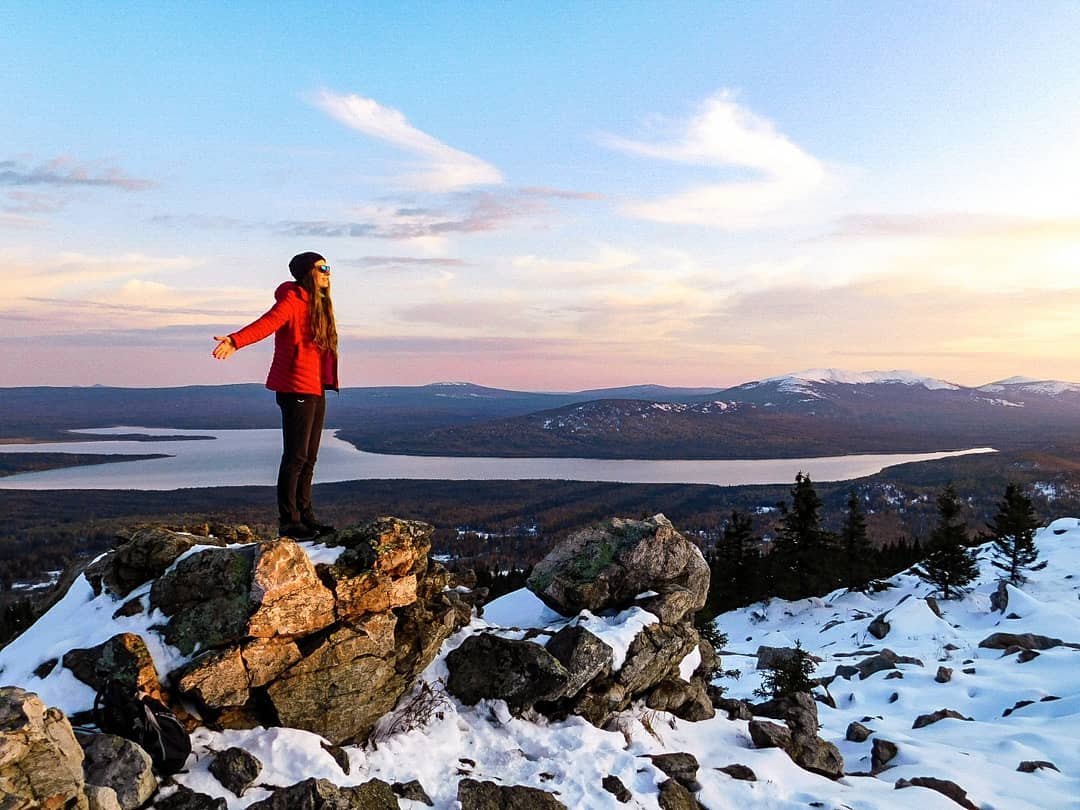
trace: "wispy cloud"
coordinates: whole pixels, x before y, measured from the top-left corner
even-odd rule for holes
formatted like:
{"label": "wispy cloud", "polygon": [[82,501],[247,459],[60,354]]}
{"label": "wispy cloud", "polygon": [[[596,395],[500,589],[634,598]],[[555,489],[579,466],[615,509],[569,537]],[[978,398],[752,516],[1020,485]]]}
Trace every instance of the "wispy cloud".
{"label": "wispy cloud", "polygon": [[458,258],[440,257],[385,256],[362,256],[364,257],[340,259],[334,262],[346,266],[395,271],[418,268],[439,268],[468,266],[470,263]]}
{"label": "wispy cloud", "polygon": [[154,185],[151,181],[132,177],[118,168],[80,163],[67,156],[61,156],[36,166],[30,166],[14,160],[0,161],[0,185],[15,186],[33,186],[37,185],[56,186],[109,187],[130,191],[146,190]]}
{"label": "wispy cloud", "polygon": [[695,117],[679,124],[662,140],[646,141],[608,135],[601,138],[604,144],[627,153],[671,162],[708,167],[714,170],[750,171],[755,175],[751,179],[699,184],[672,195],[629,203],[623,210],[630,216],[659,222],[708,225],[731,229],[750,228],[768,224],[770,216],[819,187],[826,178],[826,170],[822,163],[776,130],[773,124],[737,103],[728,91],[705,100]]}
{"label": "wispy cloud", "polygon": [[922,214],[873,214],[851,215],[840,218],[834,224],[834,229],[824,238],[997,238],[1020,239],[1061,239],[1074,240],[1080,237],[1080,217],[1041,217],[955,212],[941,212]]}
{"label": "wispy cloud", "polygon": [[375,203],[356,207],[356,219],[335,221],[325,220],[282,221],[272,226],[277,232],[291,236],[352,237],[398,240],[409,240],[460,234],[475,234],[499,230],[526,219],[549,213],[552,209],[539,194],[517,191],[494,191],[473,190],[451,193],[432,205],[395,205]]}
{"label": "wispy cloud", "polygon": [[400,111],[381,105],[377,101],[354,94],[344,95],[324,90],[315,96],[314,104],[340,123],[364,134],[389,143],[415,155],[421,161],[418,169],[403,178],[408,186],[422,191],[445,191],[482,185],[499,185],[505,182],[499,170],[488,162],[452,147],[413,126]]}

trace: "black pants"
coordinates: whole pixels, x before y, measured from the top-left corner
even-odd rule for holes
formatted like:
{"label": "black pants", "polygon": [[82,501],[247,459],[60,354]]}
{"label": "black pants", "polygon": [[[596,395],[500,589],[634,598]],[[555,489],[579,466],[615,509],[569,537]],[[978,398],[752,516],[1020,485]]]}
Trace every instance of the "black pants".
{"label": "black pants", "polygon": [[277,495],[280,523],[285,524],[314,520],[311,495],[313,473],[317,458],[324,421],[326,402],[325,397],[311,394],[277,393],[276,399],[282,413],[283,451],[277,482]]}

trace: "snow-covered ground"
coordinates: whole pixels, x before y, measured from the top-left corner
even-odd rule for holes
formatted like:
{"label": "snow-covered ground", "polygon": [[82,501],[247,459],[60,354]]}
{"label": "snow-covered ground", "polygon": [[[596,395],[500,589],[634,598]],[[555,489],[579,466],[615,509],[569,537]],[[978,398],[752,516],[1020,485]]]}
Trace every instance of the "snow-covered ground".
{"label": "snow-covered ground", "polygon": [[[880,776],[847,776],[836,782],[800,769],[779,749],[753,749],[745,721],[729,721],[721,711],[714,720],[692,723],[639,707],[626,712],[619,731],[603,731],[576,717],[561,723],[512,718],[501,701],[468,708],[446,695],[425,727],[383,735],[374,746],[348,748],[352,774],[346,776],[312,733],[281,729],[195,733],[195,754],[177,780],[197,790],[227,799],[229,809],[243,808],[269,795],[257,786],[238,799],[219,785],[209,772],[210,752],[241,745],[263,761],[259,784],[284,786],[315,775],[345,786],[377,777],[390,782],[418,779],[440,810],[456,808],[457,781],[465,776],[550,790],[569,808],[657,808],[658,784],[666,779],[645,756],[668,752],[690,751],[701,762],[699,801],[712,810],[821,808],[955,810],[956,803],[926,788],[893,789],[897,779],[924,776],[953,780],[984,810],[1080,808],[1080,651],[1067,646],[1046,650],[1029,663],[977,645],[992,632],[1034,633],[1080,643],[1080,520],[1060,519],[1039,533],[1036,540],[1046,565],[1021,590],[1011,589],[1005,617],[989,608],[996,581],[984,547],[981,580],[964,599],[939,603],[944,617],[936,617],[924,600],[930,588],[908,574],[892,578],[893,588],[871,595],[837,592],[824,598],[754,605],[722,615],[716,624],[729,637],[723,667],[741,669],[742,678],[722,680],[729,696],[750,698],[761,677],[754,669],[757,646],[801,645],[822,660],[815,675],[831,675],[838,664],[851,665],[885,647],[925,664],[900,664],[901,680],[881,671],[864,680],[837,678],[829,688],[838,708],[818,704],[823,737],[839,746],[848,772],[869,771],[871,739],[859,744],[844,740],[849,722],[860,721],[900,747],[896,758]],[[69,711],[86,708],[89,690],[59,667],[43,680],[32,674],[36,666],[62,649],[91,646],[122,630],[143,633],[162,672],[180,660],[148,627],[154,617],[110,618],[118,603],[105,596],[94,597],[82,580],[32,630],[0,653],[0,681],[38,691],[46,702]],[[445,655],[472,632],[493,628],[516,636],[527,627],[557,628],[568,622],[522,590],[489,604],[486,615],[452,637],[422,678],[438,694],[447,675]],[[578,617],[620,649],[645,619],[637,608],[615,617]],[[913,730],[915,716],[944,708],[954,709],[973,721],[948,719]],[[630,804],[621,806],[600,784],[613,773],[635,794]],[[747,765],[757,774],[757,782],[738,781],[715,769],[736,763]],[[881,642],[867,632],[869,621],[885,610],[892,629]],[[1016,771],[1021,760],[1049,760],[1061,770]],[[935,682],[938,666],[953,668],[951,682]],[[401,807],[418,810],[426,805],[402,799]],[[1004,711],[1025,700],[1034,702],[1003,716]]]}

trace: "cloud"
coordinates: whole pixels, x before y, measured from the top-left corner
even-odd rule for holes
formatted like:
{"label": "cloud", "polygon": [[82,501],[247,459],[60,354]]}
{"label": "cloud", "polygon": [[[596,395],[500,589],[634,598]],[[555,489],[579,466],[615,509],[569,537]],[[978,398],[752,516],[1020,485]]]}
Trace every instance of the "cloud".
{"label": "cloud", "polygon": [[131,177],[116,167],[81,164],[65,155],[35,166],[30,167],[13,160],[0,161],[0,185],[15,186],[33,186],[37,185],[56,186],[106,187],[116,188],[128,191],[138,191],[150,188],[154,185],[148,180]]}
{"label": "cloud", "polygon": [[413,269],[459,267],[469,266],[471,264],[461,259],[445,257],[382,256],[364,256],[356,258],[335,260],[335,264],[355,267],[394,271],[404,271]]}
{"label": "cloud", "polygon": [[514,190],[497,192],[472,190],[446,194],[440,203],[426,206],[377,204],[360,205],[353,210],[359,216],[351,220],[292,220],[275,223],[272,228],[279,233],[290,236],[374,238],[393,240],[408,240],[459,234],[475,234],[499,230],[519,221],[552,212],[552,208],[537,195]]}
{"label": "cloud", "polygon": [[965,238],[1052,239],[1074,240],[1080,237],[1080,217],[1037,217],[955,212],[941,212],[924,214],[865,214],[844,216],[835,221],[833,230],[824,239],[871,238]]}
{"label": "cloud", "polygon": [[697,114],[665,139],[651,142],[606,135],[600,139],[607,146],[631,154],[670,162],[707,167],[714,170],[751,172],[754,176],[749,179],[701,184],[668,196],[630,203],[622,210],[631,217],[666,223],[710,225],[730,229],[751,228],[769,224],[771,216],[820,187],[828,175],[823,164],[776,130],[772,123],[738,104],[727,91],[705,100]]}
{"label": "cloud", "polygon": [[344,95],[323,91],[314,98],[314,104],[336,120],[350,128],[393,145],[417,156],[422,163],[417,171],[403,177],[408,186],[422,191],[445,191],[483,185],[500,185],[505,182],[499,170],[489,163],[450,146],[411,125],[401,111],[383,106],[374,100],[353,94]]}

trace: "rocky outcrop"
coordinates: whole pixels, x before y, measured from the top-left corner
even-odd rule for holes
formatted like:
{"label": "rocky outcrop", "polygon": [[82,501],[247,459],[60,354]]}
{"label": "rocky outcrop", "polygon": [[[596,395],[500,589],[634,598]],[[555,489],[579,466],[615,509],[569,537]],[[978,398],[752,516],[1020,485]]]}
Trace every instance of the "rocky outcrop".
{"label": "rocky outcrop", "polygon": [[[121,678],[170,703],[195,706],[202,721],[226,728],[283,725],[314,731],[335,745],[362,740],[434,657],[445,638],[472,619],[472,606],[465,595],[455,592],[446,570],[429,562],[431,525],[388,517],[337,532],[324,541],[343,548],[333,564],[313,564],[302,546],[288,539],[225,546],[225,540],[160,529],[139,530],[122,546],[95,562],[86,573],[94,586],[120,596],[149,582],[148,607],[164,616],[159,629],[166,641],[194,658],[173,672],[156,673],[144,640],[133,634],[120,635],[95,648],[69,651],[62,663],[96,691],[109,679]],[[250,536],[250,532],[214,527],[236,542]]]}
{"label": "rocky outcrop", "polygon": [[655,614],[665,623],[675,623],[704,607],[710,576],[708,566],[698,548],[676,531],[666,517],[659,514],[644,521],[614,518],[570,535],[534,567],[527,586],[553,609],[570,617],[584,610],[624,609],[635,604]]}
{"label": "rocky outcrop", "polygon": [[945,708],[927,714],[919,715],[914,722],[912,728],[915,729],[922,728],[945,719],[955,719],[972,722],[973,718],[965,716],[954,710]]}
{"label": "rocky outcrop", "polygon": [[1020,634],[998,632],[991,635],[979,642],[979,647],[983,648],[1005,650],[1014,647],[1030,650],[1045,650],[1060,646],[1064,643],[1061,639],[1028,633]]}
{"label": "rocky outcrop", "polygon": [[376,778],[356,787],[339,787],[324,779],[308,779],[289,787],[276,789],[269,798],[250,805],[251,810],[340,810],[397,810],[400,806],[390,785]]}
{"label": "rocky outcrop", "polygon": [[[511,641],[491,632],[473,636],[448,656],[448,691],[470,705],[484,698],[503,699],[516,715],[533,708],[556,718],[576,713],[601,728],[636,699],[644,699],[647,706],[693,721],[711,718],[715,712],[705,678],[718,664],[717,654],[692,625],[692,612],[704,604],[708,586],[708,570],[698,549],[679,534],[661,514],[645,521],[613,519],[570,536],[537,564],[528,585],[544,602],[565,614],[615,612],[636,605],[653,613],[660,620],[643,627],[631,642],[621,665],[616,668],[612,648],[582,626],[569,625],[547,640]],[[695,671],[687,678],[679,666],[691,654],[697,654]]]}
{"label": "rocky outcrop", "polygon": [[58,709],[45,707],[36,695],[16,687],[1,687],[0,692],[0,806],[16,808],[51,808],[69,810],[88,810],[83,769],[84,754],[67,719]]}

